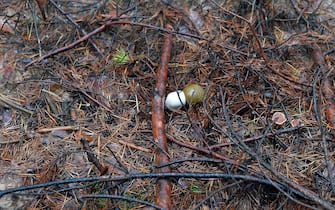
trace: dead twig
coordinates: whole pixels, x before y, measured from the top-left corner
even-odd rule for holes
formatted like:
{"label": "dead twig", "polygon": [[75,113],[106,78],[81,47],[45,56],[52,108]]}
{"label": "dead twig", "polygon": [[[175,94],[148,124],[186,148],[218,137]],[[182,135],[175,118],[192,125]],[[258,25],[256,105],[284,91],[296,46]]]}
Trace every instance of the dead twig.
{"label": "dead twig", "polygon": [[37,59],[32,61],[23,67],[26,68],[30,66],[47,58],[57,54],[68,50],[81,43],[82,42],[87,40],[94,35],[102,31],[106,28],[106,25],[103,25],[98,28],[84,36],[72,43],[68,45],[50,52],[44,55]]}
{"label": "dead twig", "polygon": [[158,168],[167,166],[181,163],[191,161],[207,162],[216,163],[223,163],[223,161],[221,160],[210,158],[184,158],[186,159],[176,160],[171,160],[171,162],[166,163],[156,166],[154,166]]}
{"label": "dead twig", "polygon": [[175,139],[172,135],[168,135],[168,139],[176,144],[180,145],[180,146],[184,147],[197,151],[204,153],[218,159],[226,161],[226,162],[231,164],[236,165],[238,166],[239,164],[238,162],[229,158],[212,151],[202,148],[197,147],[190,144],[181,142]]}
{"label": "dead twig", "polygon": [[314,62],[319,68],[322,74],[322,84],[321,89],[322,87],[322,92],[324,96],[326,104],[325,109],[325,115],[327,119],[328,125],[331,129],[335,129],[335,102],[334,104],[335,93],[333,89],[333,85],[332,84],[327,76],[328,75],[328,71],[326,67],[325,66],[324,58],[322,52],[320,48],[316,43],[312,47],[313,56]]}
{"label": "dead twig", "polygon": [[18,110],[29,114],[32,115],[34,114],[34,112],[29,110],[22,107],[21,105],[5,96],[0,93],[0,102],[5,103],[3,104],[7,104],[6,105]]}
{"label": "dead twig", "polygon": [[82,142],[83,148],[86,152],[87,154],[88,160],[96,166],[99,171],[101,175],[103,175],[107,172],[108,168],[108,167],[103,166],[100,162],[96,157],[92,151],[87,141],[85,140],[87,139],[81,138],[80,140],[81,144]]}
{"label": "dead twig", "polygon": [[42,128],[35,131],[38,133],[45,133],[55,131],[64,130],[68,130],[72,131],[77,130],[80,128],[77,126],[57,126],[59,127],[46,128]]}
{"label": "dead twig", "polygon": [[329,180],[332,187],[333,193],[335,193],[335,185],[334,180],[332,174],[333,167],[331,162],[329,158],[330,157],[328,149],[328,145],[320,113],[320,107],[317,98],[316,88],[319,76],[318,76],[321,72],[322,76],[321,90],[325,99],[325,113],[326,119],[331,130],[334,136],[335,130],[335,101],[334,103],[335,94],[331,83],[327,76],[328,74],[321,48],[315,43],[312,47],[312,55],[314,62],[318,66],[317,73],[313,86],[313,106],[315,114],[319,127],[321,133],[321,137],[323,145],[325,161],[327,166]]}
{"label": "dead twig", "polygon": [[[302,127],[298,126],[296,127],[295,127],[279,130],[272,133],[267,133],[259,136],[251,137],[244,139],[243,142],[245,142],[245,143],[254,141],[265,138],[266,137],[270,137],[285,133],[289,133],[290,132],[295,131],[301,128]],[[220,148],[218,147],[232,146],[236,144],[233,142],[225,142],[227,143],[222,143],[209,146],[209,149]]]}
{"label": "dead twig", "polygon": [[310,84],[306,84],[295,80],[288,76],[287,76],[279,71],[278,71],[271,66],[269,61],[264,51],[261,43],[254,28],[252,24],[252,22],[241,16],[223,7],[215,1],[213,0],[210,1],[225,12],[238,18],[246,23],[251,31],[253,35],[257,45],[257,47],[259,51],[260,56],[262,57],[266,65],[271,71],[272,72],[289,81],[300,85],[309,87],[311,86]]}
{"label": "dead twig", "polygon": [[[78,23],[73,20],[71,16],[62,9],[58,4],[53,1],[55,0],[49,0],[52,4],[53,6],[57,8],[57,10],[59,10],[61,14],[65,16],[75,27],[79,29],[84,36],[88,35],[87,34],[87,33]],[[99,54],[102,58],[103,56],[103,54],[99,48],[90,37],[88,40],[90,43]]]}
{"label": "dead twig", "polygon": [[[276,170],[259,155],[244,142],[240,139],[234,130],[233,125],[230,119],[227,108],[225,104],[224,97],[222,97],[222,105],[224,116],[228,126],[230,132],[228,132],[216,123],[214,119],[209,115],[208,116],[209,118],[216,127],[228,136],[230,140],[236,144],[241,150],[246,152],[251,157],[277,178],[278,178],[278,182],[285,186],[293,191],[300,192],[305,198],[315,202],[321,206],[326,209],[334,209],[334,205],[325,200],[321,198],[314,192],[308,189],[293,181]],[[278,190],[286,194],[287,197],[296,202],[300,204],[306,206],[310,206],[295,199],[291,196],[281,190],[278,186],[274,185]],[[266,176],[270,181],[270,177],[266,175]],[[222,95],[222,89],[220,86],[221,93]]]}
{"label": "dead twig", "polygon": [[[214,179],[212,178],[222,179],[243,180],[267,185],[271,185],[275,184],[280,188],[284,190],[289,190],[284,186],[274,180],[269,181],[269,180],[253,176],[247,175],[220,173],[139,173],[137,174],[129,174],[117,176],[108,177],[104,176],[95,177],[77,178],[63,180],[59,180],[42,183],[33,185],[29,185],[5,190],[0,190],[0,198],[5,195],[12,193],[29,190],[43,188],[53,186],[59,186],[65,184],[85,182],[114,182],[131,180],[135,179],[154,178],[183,178]],[[291,191],[297,195],[302,196],[298,191]],[[73,190],[70,187],[69,190]]]}
{"label": "dead twig", "polygon": [[88,199],[105,198],[116,200],[124,200],[130,202],[134,202],[146,205],[146,206],[150,206],[155,208],[156,209],[163,210],[165,209],[161,207],[152,203],[142,200],[134,198],[127,197],[123,196],[114,195],[98,194],[89,194],[87,195],[83,195],[79,197],[81,198]]}
{"label": "dead twig", "polygon": [[120,140],[122,139],[118,140],[120,144],[122,144],[131,148],[134,149],[144,152],[149,153],[153,152],[149,149],[138,146],[130,142],[128,142],[124,140]]}
{"label": "dead twig", "polygon": [[[84,41],[88,40],[93,36],[105,30],[107,26],[118,25],[116,24],[123,25],[133,25],[140,26],[167,33],[168,34],[176,34],[189,37],[194,38],[201,40],[210,41],[204,37],[188,33],[179,32],[168,29],[158,27],[148,24],[138,22],[134,22],[121,20],[119,21],[110,21],[91,32],[87,34],[83,33],[85,35],[84,36],[70,44],[50,52],[44,55],[39,58],[32,61],[25,65],[24,68],[27,68],[32,65],[57,54],[68,50],[79,44]],[[234,48],[220,44],[221,43],[213,43],[213,44],[229,50],[246,56],[249,54],[240,51]]]}
{"label": "dead twig", "polygon": [[45,0],[36,0],[36,2],[40,10],[43,20],[46,20],[46,11],[47,1]]}
{"label": "dead twig", "polygon": [[[169,161],[168,150],[167,140],[165,132],[165,125],[164,100],[166,93],[166,86],[168,74],[168,63],[169,63],[172,45],[172,34],[167,32],[164,36],[164,43],[162,49],[161,61],[156,74],[156,83],[154,91],[154,96],[152,102],[152,127],[153,139],[157,144],[159,146],[156,150],[155,157],[155,164],[158,165],[163,164]],[[168,210],[172,208],[171,203],[171,184],[169,180],[164,178],[161,178],[157,180],[156,188],[157,186],[156,204]],[[170,169],[167,165],[166,167],[158,168],[156,172],[170,172]],[[167,28],[172,28],[168,24]]]}

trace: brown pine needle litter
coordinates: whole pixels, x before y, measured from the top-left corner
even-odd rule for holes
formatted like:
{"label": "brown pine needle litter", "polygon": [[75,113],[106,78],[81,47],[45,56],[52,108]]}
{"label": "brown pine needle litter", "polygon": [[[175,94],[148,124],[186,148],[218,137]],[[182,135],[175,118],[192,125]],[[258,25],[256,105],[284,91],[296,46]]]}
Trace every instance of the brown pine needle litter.
{"label": "brown pine needle litter", "polygon": [[[229,0],[189,1],[100,1],[96,0],[68,1],[37,1],[1,0],[0,8],[0,209],[205,209],[335,209],[334,145],[335,105],[334,99],[335,31],[335,6],[332,0],[289,0],[267,1]],[[164,97],[170,92],[181,90],[189,84],[197,84],[205,89],[205,97],[201,104],[188,103],[175,112],[164,109]]]}

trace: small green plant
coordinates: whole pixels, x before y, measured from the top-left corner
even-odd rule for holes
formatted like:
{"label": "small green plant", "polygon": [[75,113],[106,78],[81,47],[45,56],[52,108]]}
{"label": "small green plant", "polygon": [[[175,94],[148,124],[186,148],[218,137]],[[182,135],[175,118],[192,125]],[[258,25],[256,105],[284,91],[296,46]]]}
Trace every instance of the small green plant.
{"label": "small green plant", "polygon": [[196,193],[200,191],[199,186],[192,184],[189,188],[192,193]]}
{"label": "small green plant", "polygon": [[130,59],[125,50],[121,48],[119,48],[115,54],[113,56],[113,61],[120,65],[122,65],[127,64],[130,60]]}
{"label": "small green plant", "polygon": [[292,74],[295,76],[299,76],[300,72],[299,70],[295,68],[295,69],[292,70]]}
{"label": "small green plant", "polygon": [[208,182],[207,184],[197,181],[193,181],[188,187],[189,191],[192,193],[203,193],[207,191],[206,189],[208,189]]}
{"label": "small green plant", "polygon": [[292,74],[295,76],[299,76],[300,72],[300,70],[296,68],[291,64],[287,62],[287,64],[291,69]]}

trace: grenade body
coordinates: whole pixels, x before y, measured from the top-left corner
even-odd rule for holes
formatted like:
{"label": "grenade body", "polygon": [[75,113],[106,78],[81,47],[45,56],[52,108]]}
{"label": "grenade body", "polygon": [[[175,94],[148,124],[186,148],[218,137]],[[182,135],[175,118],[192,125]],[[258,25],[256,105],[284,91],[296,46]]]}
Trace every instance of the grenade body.
{"label": "grenade body", "polygon": [[175,111],[179,109],[187,103],[188,104],[193,104],[200,103],[204,100],[205,93],[204,89],[199,85],[195,84],[191,84],[186,86],[185,86],[183,90],[182,91],[180,90],[169,93],[166,98],[165,103],[165,107],[172,111]]}
{"label": "grenade body", "polygon": [[175,91],[168,94],[165,100],[165,107],[172,111],[180,109],[182,106],[186,104],[186,98],[184,92],[180,90],[176,91]]}
{"label": "grenade body", "polygon": [[194,104],[199,103],[203,101],[205,95],[205,91],[204,90],[200,85],[196,84],[191,84],[186,86],[185,86],[183,90],[184,94],[185,94],[186,100],[188,104]]}

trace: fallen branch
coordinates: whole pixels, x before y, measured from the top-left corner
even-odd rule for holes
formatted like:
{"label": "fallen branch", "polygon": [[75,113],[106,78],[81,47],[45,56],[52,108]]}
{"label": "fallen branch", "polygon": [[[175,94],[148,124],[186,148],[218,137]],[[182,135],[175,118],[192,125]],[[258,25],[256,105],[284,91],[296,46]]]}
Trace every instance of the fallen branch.
{"label": "fallen branch", "polygon": [[[241,140],[245,143],[254,141],[268,137],[272,137],[280,134],[292,132],[301,129],[299,128],[303,128],[300,126],[295,126],[297,127],[288,128],[280,130],[270,133],[268,133],[261,135],[253,137],[250,137],[243,140]],[[209,146],[209,149],[211,149],[223,147],[228,146],[232,146],[237,145],[235,143],[230,141],[231,142],[227,142],[213,145]]]}
{"label": "fallen branch", "polygon": [[120,139],[121,140],[118,140],[120,144],[124,145],[136,150],[148,153],[149,153],[153,152],[149,149],[139,146],[135,145],[134,143],[128,142],[124,140]]}
{"label": "fallen branch", "polygon": [[[156,150],[155,157],[155,164],[158,165],[163,164],[169,161],[167,140],[165,132],[164,104],[164,100],[166,92],[166,84],[168,73],[168,63],[169,63],[172,45],[172,33],[168,33],[164,35],[164,43],[162,49],[161,61],[156,74],[156,83],[154,91],[154,97],[152,101],[152,126],[153,140],[158,146]],[[166,209],[171,209],[171,184],[169,180],[164,178],[157,179],[157,186],[156,204]],[[166,166],[167,167],[157,168],[157,172],[170,172],[170,167]],[[166,26],[169,28],[171,26]]]}
{"label": "fallen branch", "polygon": [[238,166],[241,165],[238,162],[229,158],[224,156],[217,153],[204,148],[202,148],[186,143],[181,142],[175,139],[172,135],[168,135],[169,140],[180,146],[184,147],[197,151],[204,153],[213,157],[214,158],[225,161],[228,163]]}
{"label": "fallen branch", "polygon": [[123,196],[115,195],[97,194],[90,194],[86,195],[83,195],[79,197],[82,199],[89,199],[106,198],[116,200],[124,200],[130,202],[134,202],[146,205],[146,206],[150,206],[156,208],[154,209],[164,210],[164,208],[161,208],[161,207],[146,201],[134,198]]}
{"label": "fallen branch", "polygon": [[[326,138],[325,130],[323,126],[323,123],[321,119],[320,108],[319,103],[317,99],[317,95],[316,86],[319,81],[318,76],[320,74],[322,75],[321,82],[322,80],[321,87],[322,93],[325,100],[325,107],[324,109],[327,122],[334,136],[335,133],[335,104],[334,99],[335,95],[332,84],[328,78],[328,73],[321,48],[315,43],[312,47],[312,57],[317,68],[317,75],[314,82],[313,89],[313,104],[316,120],[317,120],[322,139],[324,154],[325,161],[327,166],[328,176],[330,182],[332,187],[332,191],[335,192],[335,182],[333,176],[331,175],[333,170],[333,163],[330,159],[330,155],[328,149],[328,144]],[[333,136],[333,140],[335,139]]]}
{"label": "fallen branch", "polygon": [[[84,36],[88,34],[87,33],[77,22],[76,23],[70,15],[66,12],[53,0],[49,0],[54,7],[56,7],[59,12],[63,15],[78,29],[79,29]],[[103,57],[103,53],[102,52],[99,48],[90,37],[88,40],[90,43],[99,54],[102,58]]]}
{"label": "fallen branch", "polygon": [[[153,178],[158,178],[162,179],[171,178],[193,178],[214,179],[212,178],[222,179],[243,180],[272,186],[275,185],[280,188],[284,190],[291,190],[282,185],[274,180],[270,180],[256,177],[249,175],[229,174],[225,173],[144,173],[140,173],[136,174],[129,174],[117,176],[108,177],[104,176],[95,177],[77,178],[63,180],[59,180],[47,182],[39,184],[23,186],[4,190],[0,190],[0,198],[5,195],[17,192],[48,187],[53,186],[58,186],[66,184],[74,183],[89,182],[114,182],[132,180],[136,179]],[[296,191],[291,191],[302,197],[303,195]],[[73,190],[70,187],[69,190]]]}
{"label": "fallen branch", "polygon": [[[131,25],[140,26],[163,32],[169,34],[176,34],[188,37],[194,38],[200,40],[204,40],[210,42],[210,40],[205,38],[204,37],[195,35],[190,33],[186,33],[170,30],[171,29],[162,28],[148,24],[144,23],[127,21],[123,20],[119,20],[121,21],[110,21],[91,32],[84,35],[84,36],[70,44],[50,52],[32,61],[23,67],[27,68],[32,65],[45,59],[55,55],[62,52],[72,49],[75,46],[86,40],[90,40],[90,36],[91,37],[103,31],[108,27],[106,26],[119,25]],[[214,44],[221,47],[245,56],[248,56],[248,53],[245,53],[238,50],[234,48],[217,43],[212,43]]]}
{"label": "fallen branch", "polygon": [[[323,199],[313,191],[306,188],[297,183],[278,171],[272,167],[272,165],[267,162],[257,153],[244,142],[240,139],[238,135],[233,128],[233,124],[230,119],[227,108],[225,104],[224,97],[222,97],[222,106],[225,120],[226,120],[230,132],[228,132],[216,123],[216,122],[209,114],[208,116],[211,121],[215,127],[228,136],[230,140],[236,144],[241,150],[245,152],[267,170],[273,174],[278,180],[277,182],[280,183],[293,191],[298,192],[303,195],[305,198],[310,200],[321,206],[325,209],[334,209],[335,206],[329,202]],[[285,195],[292,200],[296,202],[298,201],[294,199],[287,193]],[[278,186],[274,186],[280,191],[284,193]],[[264,173],[264,174],[269,179],[271,178]],[[301,205],[308,206],[300,202],[298,203],[303,204]],[[222,96],[222,89],[220,89],[221,94]]]}
{"label": "fallen branch", "polygon": [[276,74],[284,79],[299,85],[310,87],[312,85],[296,81],[292,78],[286,75],[275,69],[271,66],[269,61],[263,49],[261,42],[258,37],[256,32],[251,22],[245,18],[223,7],[213,0],[211,0],[211,2],[228,14],[232,15],[238,18],[246,23],[250,29],[255,39],[260,56],[262,57],[264,61],[266,66],[275,74]]}
{"label": "fallen branch", "polygon": [[322,74],[322,87],[321,85],[323,96],[324,94],[325,102],[325,114],[327,119],[328,125],[331,129],[335,129],[335,101],[334,103],[335,94],[333,88],[333,86],[328,77],[328,71],[326,67],[324,59],[323,54],[320,48],[317,44],[316,44],[312,46],[313,54],[312,52],[314,62],[320,69],[320,70]]}
{"label": "fallen branch", "polygon": [[81,138],[80,141],[82,143],[83,147],[87,154],[88,160],[96,166],[102,176],[103,175],[107,173],[108,167],[102,165],[95,155],[94,154],[91,149],[89,145],[87,140],[83,138]]}
{"label": "fallen branch", "polygon": [[34,114],[34,112],[24,108],[19,104],[16,102],[8,98],[4,95],[3,96],[0,92],[0,102],[1,102],[7,105],[8,106],[18,110],[29,114],[32,115]]}
{"label": "fallen branch", "polygon": [[106,26],[107,25],[103,25],[98,28],[82,37],[74,42],[68,45],[50,52],[44,55],[37,59],[32,61],[23,67],[26,68],[30,66],[47,58],[57,54],[68,50],[81,43],[82,42],[87,40],[94,35],[104,30],[105,30]]}

